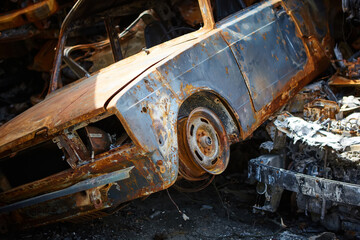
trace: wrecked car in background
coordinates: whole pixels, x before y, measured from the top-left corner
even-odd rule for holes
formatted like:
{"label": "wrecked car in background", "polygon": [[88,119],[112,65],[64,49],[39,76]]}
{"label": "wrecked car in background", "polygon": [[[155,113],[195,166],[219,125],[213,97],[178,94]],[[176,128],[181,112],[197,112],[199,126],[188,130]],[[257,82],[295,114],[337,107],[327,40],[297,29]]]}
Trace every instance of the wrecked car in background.
{"label": "wrecked car in background", "polygon": [[[191,181],[198,181],[223,172],[229,162],[230,145],[247,138],[265,121],[308,83],[328,67],[333,56],[333,40],[331,34],[330,20],[338,8],[329,1],[268,0],[263,2],[232,0],[224,1],[194,0],[178,1],[124,1],[78,0],[63,21],[59,36],[48,94],[44,100],[0,127],[0,168],[1,188],[0,199],[1,229],[27,228],[57,221],[75,221],[109,214],[120,208],[122,203],[168,188],[179,178]],[[100,29],[90,38],[72,38],[72,33],[96,26]]]}

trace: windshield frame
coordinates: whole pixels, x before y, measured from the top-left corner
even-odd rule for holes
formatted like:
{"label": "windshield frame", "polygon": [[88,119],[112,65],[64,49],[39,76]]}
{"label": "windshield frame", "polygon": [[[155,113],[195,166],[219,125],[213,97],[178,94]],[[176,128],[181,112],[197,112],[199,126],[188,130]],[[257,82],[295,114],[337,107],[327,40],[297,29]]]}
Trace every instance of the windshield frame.
{"label": "windshield frame", "polygon": [[[62,84],[60,76],[61,66],[64,59],[64,52],[66,41],[71,29],[71,24],[77,16],[79,9],[86,4],[87,0],[78,0],[73,6],[72,8],[65,18],[61,26],[58,43],[57,44],[51,78],[47,95],[62,87]],[[214,28],[215,24],[210,0],[198,0],[198,2],[203,20],[204,24],[203,29],[209,30]],[[109,30],[107,32],[108,37],[111,38]],[[85,77],[90,77],[86,75]]]}

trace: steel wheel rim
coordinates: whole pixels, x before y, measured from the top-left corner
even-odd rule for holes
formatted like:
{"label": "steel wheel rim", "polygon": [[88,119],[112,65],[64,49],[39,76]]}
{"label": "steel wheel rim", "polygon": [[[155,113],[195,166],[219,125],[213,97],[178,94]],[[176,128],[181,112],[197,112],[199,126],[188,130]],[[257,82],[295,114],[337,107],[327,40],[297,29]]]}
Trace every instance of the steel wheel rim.
{"label": "steel wheel rim", "polygon": [[220,119],[210,110],[206,108],[200,107],[193,110],[188,117],[186,128],[186,138],[189,151],[195,163],[208,173],[216,175],[222,173],[227,167],[229,160],[229,143],[226,131]]}

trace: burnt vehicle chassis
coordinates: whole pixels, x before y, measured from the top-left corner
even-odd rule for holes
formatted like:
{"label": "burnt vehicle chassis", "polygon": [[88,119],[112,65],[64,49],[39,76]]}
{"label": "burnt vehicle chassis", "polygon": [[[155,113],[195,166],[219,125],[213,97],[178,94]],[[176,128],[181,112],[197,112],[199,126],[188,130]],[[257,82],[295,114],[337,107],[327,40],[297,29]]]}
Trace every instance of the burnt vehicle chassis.
{"label": "burnt vehicle chassis", "polygon": [[[0,139],[1,177],[0,209],[2,228],[27,228],[58,221],[83,219],[102,216],[117,210],[123,203],[170,187],[179,177],[191,181],[203,180],[223,172],[228,165],[230,145],[247,138],[270,116],[296,94],[303,87],[329,66],[332,55],[332,41],[328,19],[336,8],[330,6],[330,2],[269,0],[246,7],[249,3],[241,1],[221,5],[221,1],[199,0],[198,4],[202,18],[199,31],[187,31],[166,39],[154,40],[153,44],[148,44],[137,54],[124,58],[121,43],[122,37],[133,29],[141,19],[146,23],[150,14],[142,12],[156,7],[156,3],[147,0],[140,11],[125,1],[106,1],[78,0],[66,17],[61,28],[48,96],[44,100],[2,126]],[[106,44],[111,50],[114,63],[97,71],[91,72],[71,55],[71,48],[66,47],[67,38],[78,22],[84,21],[88,15],[94,14],[95,8],[100,19],[104,19],[108,37]],[[121,9],[141,13],[130,26],[119,33],[114,18],[124,13]],[[64,75],[63,61],[79,80],[64,87]],[[82,45],[77,45],[75,49],[89,49],[89,43]],[[161,24],[155,23],[157,31],[162,31]],[[178,28],[169,30],[164,33],[185,30]]]}
{"label": "burnt vehicle chassis", "polygon": [[[308,119],[294,116],[288,112],[284,112],[275,117],[273,121],[268,126],[273,129],[273,141],[265,142],[270,148],[271,154],[262,155],[249,161],[249,178],[258,181],[257,190],[259,194],[265,196],[264,202],[253,207],[257,210],[275,212],[279,206],[284,190],[292,192],[291,204],[306,215],[311,217],[313,221],[319,222],[330,231],[347,231],[349,235],[357,236],[360,230],[359,219],[359,164],[359,149],[358,124],[359,114],[356,112],[338,120],[322,113],[323,120],[312,121]],[[327,101],[332,101],[318,98],[314,101],[325,103],[314,107],[316,110],[323,109]],[[339,113],[339,108],[335,103],[337,109]]]}

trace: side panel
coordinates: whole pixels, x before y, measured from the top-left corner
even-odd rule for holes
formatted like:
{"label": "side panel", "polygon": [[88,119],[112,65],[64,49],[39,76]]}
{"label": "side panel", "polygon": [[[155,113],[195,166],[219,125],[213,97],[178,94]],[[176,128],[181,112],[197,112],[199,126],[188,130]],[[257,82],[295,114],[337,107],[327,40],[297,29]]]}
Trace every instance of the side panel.
{"label": "side panel", "polygon": [[239,12],[218,23],[218,27],[232,50],[239,64],[244,77],[248,82],[255,109],[257,112],[273,100],[283,91],[285,86],[297,72],[304,69],[307,59],[305,48],[301,40],[297,35],[294,22],[281,5],[279,1],[270,1],[255,8]]}
{"label": "side panel", "polygon": [[[159,71],[165,80],[166,79],[182,101],[192,94],[201,90],[211,90],[217,93],[229,103],[232,108],[236,111],[242,130],[247,131],[249,127],[255,123],[255,119],[254,112],[251,105],[250,96],[243,77],[235,59],[230,49],[222,37],[216,30],[213,34],[201,41],[188,51],[181,54],[176,58],[168,62],[169,65],[165,65],[159,68]],[[169,70],[169,66],[174,66],[173,70]]]}
{"label": "side panel", "polygon": [[181,105],[186,98],[195,93],[201,91],[211,91],[216,93],[229,103],[232,108],[236,112],[242,128],[246,131],[255,123],[255,118],[250,99],[249,93],[244,80],[233,55],[230,49],[217,30],[213,31],[200,38],[193,46],[192,46],[156,68],[151,75],[144,76],[142,80],[129,86],[118,99],[116,107],[120,113],[123,123],[132,133],[137,143],[145,149],[143,150],[152,152],[159,148],[165,159],[171,154],[167,151],[171,149],[172,154],[177,154],[174,143],[177,143],[177,137],[176,133],[178,112]]}

